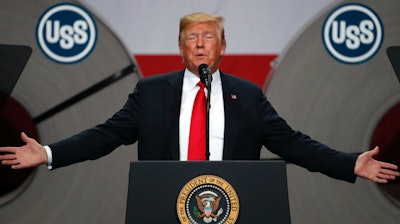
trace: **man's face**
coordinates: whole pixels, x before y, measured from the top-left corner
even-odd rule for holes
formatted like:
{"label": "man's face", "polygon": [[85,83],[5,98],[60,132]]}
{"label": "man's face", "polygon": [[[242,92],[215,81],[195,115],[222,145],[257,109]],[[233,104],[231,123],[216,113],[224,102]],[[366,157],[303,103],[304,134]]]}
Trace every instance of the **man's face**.
{"label": "man's face", "polygon": [[192,24],[187,27],[181,34],[181,38],[179,44],[180,54],[186,67],[193,73],[198,75],[198,66],[204,63],[208,65],[213,73],[218,69],[221,58],[224,55],[226,46],[221,44],[221,34],[216,25],[212,23],[201,23],[197,24]]}

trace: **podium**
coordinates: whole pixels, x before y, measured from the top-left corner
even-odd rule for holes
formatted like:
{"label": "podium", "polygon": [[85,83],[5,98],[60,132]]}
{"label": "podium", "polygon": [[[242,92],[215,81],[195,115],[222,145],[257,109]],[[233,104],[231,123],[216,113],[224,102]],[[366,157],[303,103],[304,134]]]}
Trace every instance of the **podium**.
{"label": "podium", "polygon": [[168,223],[212,223],[277,223],[281,224],[290,223],[290,216],[287,187],[286,167],[284,161],[192,161],[188,162],[178,161],[137,161],[130,164],[129,184],[126,215],[126,224],[141,223],[151,224]]}

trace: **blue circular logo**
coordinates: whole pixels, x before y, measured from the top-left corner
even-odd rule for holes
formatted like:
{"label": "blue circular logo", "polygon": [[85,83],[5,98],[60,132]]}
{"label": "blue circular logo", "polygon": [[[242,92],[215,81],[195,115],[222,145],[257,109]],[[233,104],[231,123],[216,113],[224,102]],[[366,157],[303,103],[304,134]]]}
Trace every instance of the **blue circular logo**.
{"label": "blue circular logo", "polygon": [[94,21],[88,12],[83,8],[77,5],[68,3],[61,3],[53,6],[44,12],[37,25],[36,30],[37,41],[40,48],[47,57],[54,61],[67,64],[79,62],[90,54],[94,48],[97,37],[97,29]]}
{"label": "blue circular logo", "polygon": [[322,36],[324,45],[327,50],[333,57],[342,62],[352,64],[362,63],[368,60],[380,49],[383,39],[383,25],[378,15],[373,10],[366,6],[361,4],[346,4],[340,6],[333,10],[327,18],[324,23]]}

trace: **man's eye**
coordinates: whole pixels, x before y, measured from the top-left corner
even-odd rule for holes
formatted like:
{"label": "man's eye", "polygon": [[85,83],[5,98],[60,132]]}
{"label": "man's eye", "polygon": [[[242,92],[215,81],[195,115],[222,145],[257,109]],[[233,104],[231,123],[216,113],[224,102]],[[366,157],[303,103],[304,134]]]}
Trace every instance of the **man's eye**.
{"label": "man's eye", "polygon": [[194,35],[189,35],[187,38],[188,41],[193,41],[197,39],[198,38]]}

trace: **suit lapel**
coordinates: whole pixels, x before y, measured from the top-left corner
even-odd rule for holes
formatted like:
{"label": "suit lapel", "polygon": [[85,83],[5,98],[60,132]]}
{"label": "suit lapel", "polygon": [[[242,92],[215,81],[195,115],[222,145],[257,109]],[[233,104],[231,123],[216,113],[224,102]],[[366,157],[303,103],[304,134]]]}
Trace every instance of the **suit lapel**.
{"label": "suit lapel", "polygon": [[175,160],[179,160],[179,119],[181,103],[182,88],[183,82],[183,78],[184,70],[179,72],[173,73],[168,77],[167,82],[164,89],[164,94],[165,98],[164,99],[165,111],[164,116],[165,114],[165,134],[168,141],[168,146],[170,155],[170,159]]}
{"label": "suit lapel", "polygon": [[233,150],[235,147],[237,136],[239,126],[240,128],[239,118],[240,114],[238,113],[240,96],[237,90],[236,86],[229,77],[221,72],[221,78],[223,94],[224,106],[225,120],[224,141],[223,156],[223,160],[229,160],[233,159]]}

